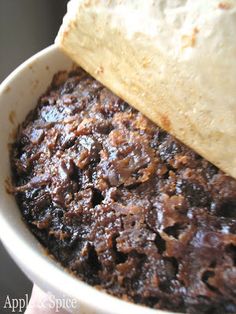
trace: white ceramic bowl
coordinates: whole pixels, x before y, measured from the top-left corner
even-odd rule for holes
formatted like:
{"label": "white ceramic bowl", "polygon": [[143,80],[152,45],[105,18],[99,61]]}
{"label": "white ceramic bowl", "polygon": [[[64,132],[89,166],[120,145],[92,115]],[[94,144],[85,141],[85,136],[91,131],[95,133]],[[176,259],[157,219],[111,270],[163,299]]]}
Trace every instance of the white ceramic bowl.
{"label": "white ceramic bowl", "polygon": [[16,128],[19,123],[23,121],[28,112],[35,107],[39,96],[46,90],[50,83],[54,74],[61,70],[69,70],[72,66],[72,61],[59,51],[55,44],[38,53],[18,67],[0,86],[0,198],[0,234],[2,242],[12,257],[30,279],[45,291],[49,291],[59,298],[73,298],[77,299],[80,306],[73,312],[83,314],[107,313],[114,314],[142,314],[164,314],[169,312],[153,310],[148,308],[126,302],[99,291],[67,273],[59,264],[45,254],[45,251],[28,229],[22,220],[21,216],[14,198],[6,192],[5,184],[5,180],[10,177],[9,154],[8,145],[11,141],[12,133]]}

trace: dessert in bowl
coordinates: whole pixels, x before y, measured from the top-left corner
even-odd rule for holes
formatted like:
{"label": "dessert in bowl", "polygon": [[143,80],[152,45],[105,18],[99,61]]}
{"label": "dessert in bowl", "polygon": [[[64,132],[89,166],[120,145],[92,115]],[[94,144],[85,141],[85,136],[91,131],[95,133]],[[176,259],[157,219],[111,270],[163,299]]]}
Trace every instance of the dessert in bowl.
{"label": "dessert in bowl", "polygon": [[[140,303],[152,307],[184,312],[227,311],[233,308],[233,296],[227,293],[228,288],[224,286],[222,276],[229,272],[234,273],[234,220],[235,180],[225,174],[150,121],[80,69],[72,69],[74,64],[53,45],[33,57],[11,75],[2,85],[1,104],[10,104],[2,109],[2,148],[1,162],[3,171],[1,197],[2,220],[1,237],[9,252],[31,279],[45,290],[53,291],[57,295],[77,298],[80,302],[80,311],[83,306],[109,313],[154,311],[128,302]],[[44,246],[39,244],[26,227],[16,203],[10,192],[15,195],[23,217],[28,226]],[[4,178],[13,176],[13,185],[4,187]],[[108,292],[126,301],[121,301],[97,289]],[[111,309],[109,302],[122,304]],[[9,138],[19,125],[15,138]],[[233,287],[234,281],[232,275],[228,285]],[[105,298],[104,303],[98,302],[98,298]],[[94,286],[93,288],[84,283],[80,279]],[[60,262],[65,268],[60,267],[56,260]]]}
{"label": "dessert in bowl", "polygon": [[[141,76],[136,76],[139,64],[134,62],[129,72],[117,72],[117,67],[112,62],[117,56],[105,58],[106,52],[118,52],[99,44],[110,37],[109,31],[103,30],[104,25],[96,15],[100,11],[107,18],[111,14],[122,21],[120,2],[114,2],[114,7],[104,7],[92,2],[72,1],[78,8],[83,17],[93,18],[102,35],[97,37],[92,50],[90,46],[92,36],[82,33],[78,43],[76,35],[83,27],[83,19],[74,14],[59,38],[59,43],[71,57],[112,90],[135,107],[130,106],[80,68],[72,68],[72,62],[60,53],[56,47],[52,47],[35,56],[13,73],[2,86],[1,103],[10,105],[3,108],[3,145],[10,141],[4,136],[10,127],[20,125],[10,148],[12,183],[7,190],[15,195],[22,215],[29,228],[52,256],[53,260],[32,249],[29,243],[15,237],[12,227],[19,214],[11,215],[11,211],[4,211],[2,234],[4,242],[32,279],[61,294],[78,298],[86,307],[89,302],[84,296],[81,286],[92,294],[90,307],[108,313],[148,311],[153,310],[118,300],[97,290],[102,290],[121,299],[158,309],[192,313],[235,313],[235,220],[236,188],[233,147],[229,145],[222,155],[220,148],[224,143],[224,136],[232,144],[235,135],[233,121],[234,114],[233,97],[227,97],[227,113],[221,121],[221,133],[217,132],[219,116],[212,106],[213,99],[202,95],[198,88],[185,103],[185,89],[176,91],[177,98],[173,99],[173,87],[161,83],[155,71],[150,71],[151,58],[139,73],[152,74],[151,88],[141,84],[136,89],[132,87]],[[175,123],[174,103],[177,107],[176,113],[181,120],[186,116],[196,120],[192,125]],[[170,132],[227,172],[231,177],[166,132]],[[2,190],[3,208],[16,205],[13,199]],[[178,85],[183,77],[177,75],[169,76],[164,70],[164,79]],[[2,155],[4,175],[10,175],[7,152]],[[105,28],[113,32],[124,49],[123,43],[108,19]],[[201,118],[206,122],[211,116],[213,120],[209,127],[193,124]],[[194,55],[195,40],[193,45],[181,47],[188,48],[188,55],[202,59],[202,55]],[[18,247],[31,258],[25,264],[19,257]],[[217,10],[227,9],[230,15],[222,15],[230,20],[235,12],[228,7],[217,6]],[[136,34],[131,32],[131,47],[139,47]],[[121,53],[121,68],[126,69],[127,55]],[[168,88],[170,93],[165,103],[161,97],[163,89]],[[137,108],[166,130],[160,128],[136,110]],[[51,270],[44,273],[31,264],[44,265],[45,270]],[[59,276],[56,260],[65,267]],[[69,285],[58,285],[58,278],[63,278]],[[137,59],[148,51],[137,49]],[[188,103],[190,110],[180,110],[179,106]],[[154,70],[160,60],[157,53],[153,64]],[[200,78],[204,78],[205,71],[196,71]],[[96,301],[98,297],[107,302],[98,305]],[[208,83],[214,88],[216,81],[211,78]],[[104,55],[96,52],[95,47],[103,49]],[[220,71],[226,67],[221,64],[215,68]],[[78,293],[72,290],[73,285],[78,285]],[[198,14],[202,9],[201,5],[194,9]],[[82,54],[74,53],[79,47],[83,50]],[[91,288],[79,280],[81,279],[97,289]],[[154,90],[155,82],[159,87],[159,93]],[[215,103],[225,98],[224,92]],[[166,115],[163,111],[171,110],[171,115]],[[112,311],[109,302],[115,302]],[[187,5],[186,9],[191,17],[191,11]],[[58,274],[57,281],[51,276]],[[214,27],[219,27],[213,18]],[[216,7],[209,7],[207,13]],[[202,104],[207,107],[200,111]],[[135,10],[141,12],[138,5]],[[195,37],[199,30],[195,28]],[[87,28],[88,33],[93,29]]]}

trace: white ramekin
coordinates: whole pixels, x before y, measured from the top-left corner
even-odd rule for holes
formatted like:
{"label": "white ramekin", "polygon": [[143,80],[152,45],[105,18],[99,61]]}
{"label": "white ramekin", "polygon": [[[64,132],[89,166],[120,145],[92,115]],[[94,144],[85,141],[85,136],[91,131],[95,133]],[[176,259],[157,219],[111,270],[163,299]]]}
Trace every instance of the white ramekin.
{"label": "white ramekin", "polygon": [[10,178],[9,153],[8,145],[12,140],[13,133],[16,129],[17,125],[22,122],[29,111],[34,108],[40,95],[46,90],[49,85],[54,74],[61,70],[69,70],[72,66],[72,61],[62,53],[59,50],[54,44],[33,56],[17,68],[0,86],[0,236],[4,245],[12,257],[28,277],[35,283],[45,291],[53,293],[57,298],[72,298],[78,300],[78,307],[74,311],[75,313],[86,314],[108,313],[113,314],[155,314],[162,314],[171,312],[154,310],[127,302],[111,296],[92,287],[74,277],[68,273],[56,262],[46,254],[43,248],[27,228],[22,219],[14,198],[6,192],[6,179]]}

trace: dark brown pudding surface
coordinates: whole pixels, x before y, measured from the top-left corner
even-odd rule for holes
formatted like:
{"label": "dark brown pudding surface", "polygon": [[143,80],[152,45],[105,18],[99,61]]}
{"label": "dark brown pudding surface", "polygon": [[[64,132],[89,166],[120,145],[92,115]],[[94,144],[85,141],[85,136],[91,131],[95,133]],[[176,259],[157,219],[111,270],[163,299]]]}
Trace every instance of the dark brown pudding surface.
{"label": "dark brown pudding surface", "polygon": [[12,147],[11,158],[14,192],[23,216],[29,227],[38,239],[61,264],[85,281],[123,299],[160,309],[191,313],[236,313],[236,181],[225,174],[147,119],[80,69],[67,74],[63,73],[57,74],[50,88],[39,100],[36,109],[31,112],[19,129],[16,141]]}

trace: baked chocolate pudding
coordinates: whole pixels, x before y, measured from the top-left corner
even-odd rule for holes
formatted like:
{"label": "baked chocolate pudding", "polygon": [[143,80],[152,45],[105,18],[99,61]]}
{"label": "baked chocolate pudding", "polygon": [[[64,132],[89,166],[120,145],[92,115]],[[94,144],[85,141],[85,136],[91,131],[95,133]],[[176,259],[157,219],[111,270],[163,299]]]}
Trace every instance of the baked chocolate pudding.
{"label": "baked chocolate pudding", "polygon": [[37,107],[28,116],[19,129],[16,140],[12,145],[11,158],[13,190],[23,216],[31,231],[43,245],[63,266],[88,283],[126,300],[159,309],[191,313],[236,313],[236,180],[228,176],[150,121],[80,69],[68,73],[58,73],[47,92],[39,99]]}

